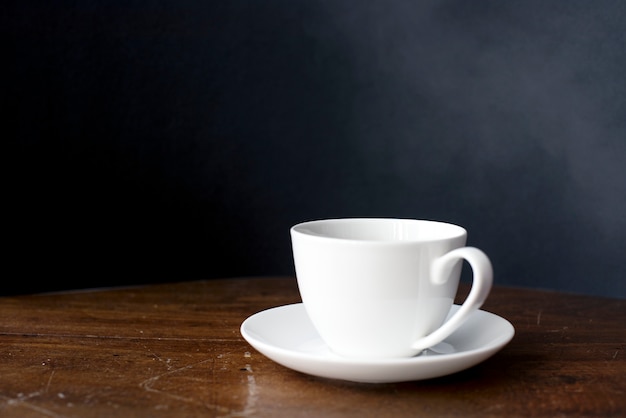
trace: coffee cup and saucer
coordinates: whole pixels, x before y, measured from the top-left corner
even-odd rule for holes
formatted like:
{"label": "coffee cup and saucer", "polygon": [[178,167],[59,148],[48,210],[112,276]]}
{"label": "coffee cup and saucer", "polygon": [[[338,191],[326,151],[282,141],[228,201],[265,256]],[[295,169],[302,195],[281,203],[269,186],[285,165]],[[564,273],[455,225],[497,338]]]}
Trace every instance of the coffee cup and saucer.
{"label": "coffee cup and saucer", "polygon": [[[259,352],[277,363],[297,371],[320,377],[358,382],[383,383],[429,379],[459,372],[486,360],[510,342],[515,332],[511,322],[492,313],[480,309],[490,292],[493,279],[492,265],[487,255],[479,249],[466,246],[467,232],[463,227],[449,223],[426,220],[390,218],[335,218],[298,223],[290,229],[296,277],[302,303],[280,306],[259,312],[247,318],[241,325],[240,331],[245,340]],[[472,286],[464,302],[459,305],[454,304],[464,260],[468,263],[473,273]]]}

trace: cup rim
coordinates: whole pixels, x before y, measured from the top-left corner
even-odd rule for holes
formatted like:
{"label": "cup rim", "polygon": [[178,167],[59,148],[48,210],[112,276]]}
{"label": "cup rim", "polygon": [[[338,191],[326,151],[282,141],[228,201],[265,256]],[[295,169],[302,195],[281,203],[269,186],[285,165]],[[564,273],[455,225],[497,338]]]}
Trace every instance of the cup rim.
{"label": "cup rim", "polygon": [[[386,217],[339,217],[337,218],[327,218],[310,220],[301,222],[294,225],[290,228],[291,233],[314,239],[349,242],[374,243],[384,244],[397,243],[412,243],[442,241],[459,238],[467,236],[467,230],[460,225],[444,221],[427,219]],[[340,236],[336,233],[325,233],[313,227],[326,226],[336,224],[350,224],[352,223],[373,223],[386,224],[391,223],[397,225],[419,225],[431,227],[438,227],[438,232],[435,234],[426,234],[422,237],[408,237],[389,239],[360,238]]]}

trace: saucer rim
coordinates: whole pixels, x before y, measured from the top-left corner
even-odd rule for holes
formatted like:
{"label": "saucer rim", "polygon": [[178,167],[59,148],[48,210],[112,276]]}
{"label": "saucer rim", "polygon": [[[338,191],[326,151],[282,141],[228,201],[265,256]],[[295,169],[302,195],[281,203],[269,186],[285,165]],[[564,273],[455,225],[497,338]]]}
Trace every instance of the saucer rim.
{"label": "saucer rim", "polygon": [[[273,344],[255,337],[247,328],[254,319],[258,319],[270,311],[301,309],[307,314],[302,302],[267,308],[251,315],[244,320],[240,327],[240,333],[247,342],[264,356],[285,367],[307,374],[326,378],[371,383],[384,383],[404,381],[414,381],[449,375],[470,368],[492,356],[499,351],[511,341],[515,334],[515,329],[511,322],[491,312],[479,309],[471,315],[486,315],[493,321],[498,321],[505,330],[497,337],[478,347],[463,351],[451,353],[438,353],[434,355],[419,355],[411,357],[395,358],[357,358],[343,357],[339,355],[322,355],[286,348],[282,346]],[[376,376],[368,377],[350,378],[350,369],[346,373],[346,377],[342,377],[342,373],[335,371],[328,373],[313,370],[315,365],[324,366],[345,366],[351,369],[358,367],[370,368]],[[404,377],[398,378],[382,376],[374,372],[386,367],[396,369],[400,366],[416,368],[420,366],[427,366],[431,369],[439,365],[444,366],[440,372],[434,371],[422,373],[418,370],[414,373],[403,372]],[[455,310],[461,306],[454,304],[451,308]],[[368,372],[360,372],[357,374],[367,376]],[[298,362],[304,363],[299,366]]]}

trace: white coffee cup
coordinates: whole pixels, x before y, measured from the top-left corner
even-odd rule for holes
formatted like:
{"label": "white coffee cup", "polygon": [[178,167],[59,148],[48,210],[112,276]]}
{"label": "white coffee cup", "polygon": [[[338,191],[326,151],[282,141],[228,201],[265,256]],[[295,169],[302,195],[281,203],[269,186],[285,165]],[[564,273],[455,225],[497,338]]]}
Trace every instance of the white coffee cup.
{"label": "white coffee cup", "polygon": [[[480,308],[491,290],[493,274],[491,262],[485,253],[476,248],[466,246],[467,232],[463,227],[448,223],[427,220],[384,218],[342,218],[316,220],[297,224],[290,229],[297,281],[301,297],[307,313],[320,336],[332,351],[342,356],[365,358],[387,358],[415,356],[424,350],[439,343],[460,327],[470,314]],[[472,288],[458,311],[446,321],[458,289],[463,260],[467,260],[473,271]]]}

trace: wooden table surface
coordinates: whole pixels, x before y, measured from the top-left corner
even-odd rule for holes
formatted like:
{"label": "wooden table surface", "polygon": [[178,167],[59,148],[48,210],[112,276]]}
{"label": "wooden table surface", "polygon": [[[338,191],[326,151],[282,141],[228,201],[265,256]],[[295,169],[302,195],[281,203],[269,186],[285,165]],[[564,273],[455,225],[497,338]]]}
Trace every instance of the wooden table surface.
{"label": "wooden table surface", "polygon": [[[501,352],[475,367],[443,378],[390,384],[365,384],[319,378],[292,371],[260,355],[240,336],[239,327],[245,318],[263,309],[300,301],[295,278],[281,277],[182,282],[129,288],[106,289],[0,298],[0,417],[9,417],[323,417],[448,416],[469,417],[559,417],[563,416],[626,417],[626,300],[496,286],[483,309],[507,318],[516,328],[516,336]],[[465,285],[458,297],[464,297]]]}

